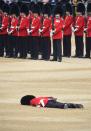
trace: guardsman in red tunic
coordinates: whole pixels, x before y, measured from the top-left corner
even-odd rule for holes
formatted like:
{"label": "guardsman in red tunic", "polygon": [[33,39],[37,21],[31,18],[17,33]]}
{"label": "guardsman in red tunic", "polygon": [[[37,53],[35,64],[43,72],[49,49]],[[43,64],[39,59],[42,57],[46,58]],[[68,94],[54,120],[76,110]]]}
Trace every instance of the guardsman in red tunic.
{"label": "guardsman in red tunic", "polygon": [[63,34],[63,56],[66,57],[70,57],[71,55],[71,43],[72,29],[73,19],[72,12],[72,8],[71,4],[67,3],[66,6],[66,15],[64,19],[64,26],[63,31],[64,29]]}
{"label": "guardsman in red tunic", "polygon": [[85,58],[91,58],[91,3],[88,3],[87,10],[87,28],[85,29],[86,35],[86,53]]}
{"label": "guardsman in red tunic", "polygon": [[[31,25],[33,17],[33,8],[35,4],[34,2],[31,2],[29,6],[29,13],[28,17],[29,21],[29,28],[31,28]],[[31,38],[32,40],[31,35],[28,35],[28,50],[27,50],[30,55],[31,53],[31,42],[32,44]]]}
{"label": "guardsman in red tunic", "polygon": [[48,97],[43,96],[37,97],[36,97],[33,95],[26,95],[22,97],[20,101],[21,106],[22,105],[25,105],[30,106],[28,105],[36,107],[51,108],[65,109],[72,108],[83,108],[83,105],[81,104],[68,103],[64,103],[57,101],[57,98],[51,97],[46,96]]}
{"label": "guardsman in red tunic", "polygon": [[18,34],[17,29],[18,23],[19,9],[18,5],[14,4],[13,4],[10,9],[11,21],[10,28],[8,29],[9,41],[9,57],[15,57],[16,58],[18,54],[18,50],[17,41]]}
{"label": "guardsman in red tunic", "polygon": [[62,15],[62,11],[60,7],[61,6],[57,6],[54,12],[55,16],[52,24],[50,30],[51,28],[50,35],[53,36],[53,57],[52,61],[56,61],[61,62],[62,60],[62,45],[61,45],[63,33],[62,34],[63,26],[63,20],[61,16]]}
{"label": "guardsman in red tunic", "polygon": [[31,40],[32,41],[31,44],[31,59],[36,59],[34,60],[38,59],[39,45],[39,38],[40,34],[39,36],[39,30],[41,25],[40,18],[39,14],[40,14],[39,6],[36,4],[34,5],[33,14],[33,18],[31,23],[31,27],[29,31],[28,31],[32,37]]}
{"label": "guardsman in red tunic", "polygon": [[85,19],[83,15],[85,14],[85,7],[83,3],[78,3],[77,8],[77,15],[75,21],[75,27],[74,31],[75,35],[75,47],[76,45],[75,53],[75,57],[79,57],[79,58],[83,57],[84,53],[84,44],[83,39],[84,29],[85,23]]}
{"label": "guardsman in red tunic", "polygon": [[50,35],[50,27],[51,23],[50,12],[50,8],[49,4],[45,4],[47,5],[44,5],[43,10],[43,23],[41,29],[39,30],[40,32],[41,37],[42,41],[42,59],[47,60],[51,59],[50,58],[51,48]]}
{"label": "guardsman in red tunic", "polygon": [[29,19],[27,17],[29,13],[29,12],[28,8],[26,4],[23,4],[21,7],[20,11],[21,15],[21,16],[18,29],[18,36],[19,36],[18,40],[19,44],[19,48],[20,58],[21,58],[25,59],[27,56],[27,42],[29,41],[27,41],[29,26]]}
{"label": "guardsman in red tunic", "polygon": [[6,55],[7,56],[8,55],[8,51],[7,47],[8,43],[8,37],[7,30],[9,23],[9,15],[8,17],[9,10],[9,6],[6,4],[4,4],[2,9],[3,11],[2,24],[0,30],[1,39],[2,47],[2,51],[1,55],[4,56],[4,49],[5,47]]}

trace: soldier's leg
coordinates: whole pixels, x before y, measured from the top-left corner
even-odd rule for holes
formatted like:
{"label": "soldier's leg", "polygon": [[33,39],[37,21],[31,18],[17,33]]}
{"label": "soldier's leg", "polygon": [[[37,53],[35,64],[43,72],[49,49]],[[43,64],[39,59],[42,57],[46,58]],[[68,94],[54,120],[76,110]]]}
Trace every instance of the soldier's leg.
{"label": "soldier's leg", "polygon": [[75,36],[75,56],[78,57],[79,55],[79,51],[78,53],[79,49],[79,40],[78,36]]}
{"label": "soldier's leg", "polygon": [[14,40],[14,37],[13,36],[9,36],[9,57],[13,57],[13,53],[14,53],[13,51],[14,47],[13,49],[14,46],[14,42],[13,44]]}
{"label": "soldier's leg", "polygon": [[78,40],[79,44],[78,42],[79,48],[78,47],[79,57],[83,57],[84,52],[83,54],[84,50],[84,46],[83,41],[83,37],[81,36],[82,37],[78,37]]}
{"label": "soldier's leg", "polygon": [[63,39],[63,56],[67,56],[67,52],[66,54],[67,50],[67,46],[66,48],[67,44],[66,36],[64,34]]}
{"label": "soldier's leg", "polygon": [[71,55],[71,35],[69,35],[66,37],[67,45],[67,57],[70,57]]}
{"label": "soldier's leg", "polygon": [[64,103],[61,103],[53,100],[49,100],[45,107],[51,108],[55,108],[64,109]]}
{"label": "soldier's leg", "polygon": [[44,52],[44,58],[45,60],[49,60],[50,56],[50,39],[47,37],[44,38],[44,44],[43,42],[44,46],[44,50],[43,48]]}
{"label": "soldier's leg", "polygon": [[3,57],[4,55],[4,46],[3,39],[3,35],[0,35],[0,57]]}
{"label": "soldier's leg", "polygon": [[50,38],[47,38],[47,58],[50,59],[51,51],[51,43]]}
{"label": "soldier's leg", "polygon": [[49,103],[46,104],[46,107],[51,108],[57,108],[61,109],[74,108],[83,108],[83,105],[82,104],[78,104],[68,103],[63,103],[51,100],[47,102]]}
{"label": "soldier's leg", "polygon": [[27,38],[25,37],[23,38],[22,39],[22,57],[25,58],[27,57]]}
{"label": "soldier's leg", "polygon": [[61,39],[58,39],[57,42],[57,59],[60,63],[62,60],[62,50]]}
{"label": "soldier's leg", "polygon": [[10,57],[10,36],[9,35],[5,35],[4,44],[5,45],[6,57]]}
{"label": "soldier's leg", "polygon": [[23,56],[22,51],[22,38],[21,35],[18,39],[19,45],[19,58],[22,58],[22,54]]}
{"label": "soldier's leg", "polygon": [[39,41],[38,37],[35,37],[34,42],[34,59],[38,59],[39,46]]}
{"label": "soldier's leg", "polygon": [[41,50],[42,54],[41,52],[42,56],[42,59],[45,59],[45,51],[46,53],[45,45],[46,41],[45,43],[45,37],[42,37],[41,43],[42,42],[41,46]]}
{"label": "soldier's leg", "polygon": [[90,58],[90,44],[91,38],[88,38],[87,36],[86,41],[86,56],[84,57],[89,58]]}
{"label": "soldier's leg", "polygon": [[19,49],[19,37],[18,36],[14,36],[14,57],[17,58],[18,57]]}
{"label": "soldier's leg", "polygon": [[57,40],[53,40],[53,58],[56,62],[57,60]]}

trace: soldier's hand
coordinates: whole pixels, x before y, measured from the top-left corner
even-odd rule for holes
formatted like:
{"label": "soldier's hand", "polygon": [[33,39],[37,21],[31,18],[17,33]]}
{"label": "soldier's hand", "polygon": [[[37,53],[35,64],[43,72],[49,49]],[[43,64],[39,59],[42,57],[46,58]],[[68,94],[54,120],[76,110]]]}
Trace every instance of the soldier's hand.
{"label": "soldier's hand", "polygon": [[11,35],[13,33],[10,31],[8,31],[8,35]]}
{"label": "soldier's hand", "polygon": [[87,32],[87,28],[84,28],[84,32],[86,33]]}
{"label": "soldier's hand", "polygon": [[40,34],[43,30],[41,29],[39,29]]}
{"label": "soldier's hand", "polygon": [[32,33],[32,30],[27,29],[28,34]]}
{"label": "soldier's hand", "polygon": [[19,30],[19,26],[18,26],[15,28]]}
{"label": "soldier's hand", "polygon": [[1,26],[0,31],[2,31],[2,27]]}
{"label": "soldier's hand", "polygon": [[74,32],[74,27],[72,27],[72,32]]}
{"label": "soldier's hand", "polygon": [[52,29],[50,32],[50,37],[52,37],[53,36]]}

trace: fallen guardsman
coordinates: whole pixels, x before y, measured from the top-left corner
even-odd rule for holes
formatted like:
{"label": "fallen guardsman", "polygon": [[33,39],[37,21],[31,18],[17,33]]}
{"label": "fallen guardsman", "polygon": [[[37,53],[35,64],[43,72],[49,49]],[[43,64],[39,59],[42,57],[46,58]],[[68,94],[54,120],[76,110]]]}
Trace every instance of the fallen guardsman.
{"label": "fallen guardsman", "polygon": [[36,97],[32,95],[25,95],[27,96],[23,96],[20,101],[21,105],[28,105],[38,107],[53,108],[65,109],[72,108],[83,108],[83,105],[81,104],[68,103],[64,103],[58,102],[56,98],[52,97]]}

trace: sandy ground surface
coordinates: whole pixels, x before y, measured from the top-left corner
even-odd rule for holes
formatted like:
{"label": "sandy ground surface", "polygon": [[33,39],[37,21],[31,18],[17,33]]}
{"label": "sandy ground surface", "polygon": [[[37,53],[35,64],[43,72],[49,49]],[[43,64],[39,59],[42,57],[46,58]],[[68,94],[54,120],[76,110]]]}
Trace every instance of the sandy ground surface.
{"label": "sandy ground surface", "polygon": [[[61,63],[55,62],[27,60],[13,59],[0,58],[0,131],[91,131],[91,59],[87,59],[67,58],[63,58],[63,62]],[[68,102],[81,103],[83,104],[85,108],[83,109],[74,109],[70,110],[70,109],[65,110],[59,109],[48,109],[38,108],[27,106],[21,106],[19,102],[21,97],[27,94],[32,94],[38,96],[52,96],[57,97],[59,101],[64,102]]]}

